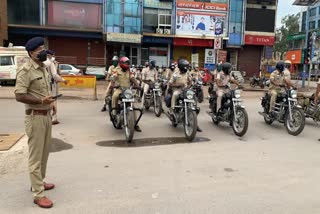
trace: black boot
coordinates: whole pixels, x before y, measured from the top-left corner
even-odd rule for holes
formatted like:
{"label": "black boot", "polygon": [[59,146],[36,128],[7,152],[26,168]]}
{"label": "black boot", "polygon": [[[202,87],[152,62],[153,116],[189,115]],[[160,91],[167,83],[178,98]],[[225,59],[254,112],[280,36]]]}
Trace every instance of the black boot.
{"label": "black boot", "polygon": [[141,128],[137,125],[135,127],[135,131],[138,132],[142,132]]}
{"label": "black boot", "polygon": [[101,108],[101,112],[105,112],[106,110],[106,105],[103,105],[102,110]]}
{"label": "black boot", "polygon": [[197,128],[197,132],[202,132],[202,130],[198,125]]}

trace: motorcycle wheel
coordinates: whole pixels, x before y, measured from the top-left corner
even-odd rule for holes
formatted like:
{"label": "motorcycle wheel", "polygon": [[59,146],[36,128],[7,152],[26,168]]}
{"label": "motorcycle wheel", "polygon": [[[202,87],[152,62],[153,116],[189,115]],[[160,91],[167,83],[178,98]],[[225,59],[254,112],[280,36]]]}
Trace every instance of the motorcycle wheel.
{"label": "motorcycle wheel", "polygon": [[305,125],[305,116],[303,111],[302,110],[302,109],[297,108],[293,108],[291,112],[292,112],[292,115],[293,121],[290,121],[289,112],[286,113],[285,120],[285,126],[289,134],[295,136],[299,135],[303,130]]}
{"label": "motorcycle wheel", "polygon": [[198,102],[201,103],[203,102],[204,97],[203,90],[200,90],[198,97]]}
{"label": "motorcycle wheel", "polygon": [[159,96],[156,97],[156,102],[154,106],[154,112],[157,117],[160,117],[162,113],[162,106],[161,97]]}
{"label": "motorcycle wheel", "polygon": [[255,88],[256,85],[252,82],[250,82],[250,86],[253,88]]}
{"label": "motorcycle wheel", "polygon": [[234,118],[233,116],[232,123],[232,127],[234,132],[237,136],[241,137],[247,132],[249,120],[248,122],[248,115],[245,109],[243,108],[237,108],[236,110],[236,114],[238,119],[239,120],[235,121]]}
{"label": "motorcycle wheel", "polygon": [[215,117],[212,117],[212,121],[215,125],[219,125],[220,121],[217,116],[217,112],[215,115]]}
{"label": "motorcycle wheel", "polygon": [[114,127],[114,128],[119,129],[121,129],[121,125],[120,121],[117,120],[117,115],[112,115],[112,111],[111,108],[112,110],[111,100],[108,105],[109,109],[109,116],[112,123]]}
{"label": "motorcycle wheel", "polygon": [[187,140],[191,142],[195,137],[197,132],[197,126],[198,128],[197,121],[197,115],[195,111],[188,110],[188,119],[189,125],[186,124],[184,118],[184,128],[185,136],[187,139]]}
{"label": "motorcycle wheel", "polygon": [[127,116],[126,114],[127,120],[127,126],[125,126],[125,131],[126,141],[130,143],[132,141],[134,134],[134,130],[135,126],[134,128],[135,123],[134,116],[134,112],[132,111],[127,111]]}

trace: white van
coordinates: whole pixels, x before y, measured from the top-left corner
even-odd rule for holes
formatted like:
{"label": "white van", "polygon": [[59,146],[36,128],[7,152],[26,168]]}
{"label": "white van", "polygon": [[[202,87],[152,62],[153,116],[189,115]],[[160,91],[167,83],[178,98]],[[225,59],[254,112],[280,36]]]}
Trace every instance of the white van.
{"label": "white van", "polygon": [[14,82],[15,84],[17,69],[25,63],[29,58],[28,54],[24,47],[20,46],[16,46],[18,47],[0,47],[0,82]]}

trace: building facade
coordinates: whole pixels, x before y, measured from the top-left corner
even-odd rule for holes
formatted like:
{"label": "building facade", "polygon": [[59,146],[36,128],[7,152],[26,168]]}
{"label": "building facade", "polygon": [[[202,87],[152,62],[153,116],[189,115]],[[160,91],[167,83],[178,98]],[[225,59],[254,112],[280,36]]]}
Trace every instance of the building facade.
{"label": "building facade", "polygon": [[7,0],[0,0],[0,6],[1,4],[0,11],[0,46],[7,45],[8,34],[7,29]]}

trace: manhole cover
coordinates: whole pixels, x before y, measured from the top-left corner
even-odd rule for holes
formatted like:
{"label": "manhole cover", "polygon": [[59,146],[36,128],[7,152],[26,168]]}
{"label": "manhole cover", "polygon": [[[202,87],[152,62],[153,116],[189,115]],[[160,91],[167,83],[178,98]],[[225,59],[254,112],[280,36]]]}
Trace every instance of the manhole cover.
{"label": "manhole cover", "polygon": [[14,134],[0,134],[0,151],[6,151],[8,150],[18,142],[24,135],[25,134],[20,134],[16,133]]}
{"label": "manhole cover", "polygon": [[[164,138],[152,138],[138,139],[134,139],[131,143],[127,143],[126,140],[119,140],[101,141],[96,143],[96,145],[106,147],[134,147],[151,146],[164,145],[177,144],[186,143],[190,143],[186,138],[182,137],[168,137]],[[210,139],[202,137],[196,137],[191,143],[201,142],[205,142],[210,141]]]}

